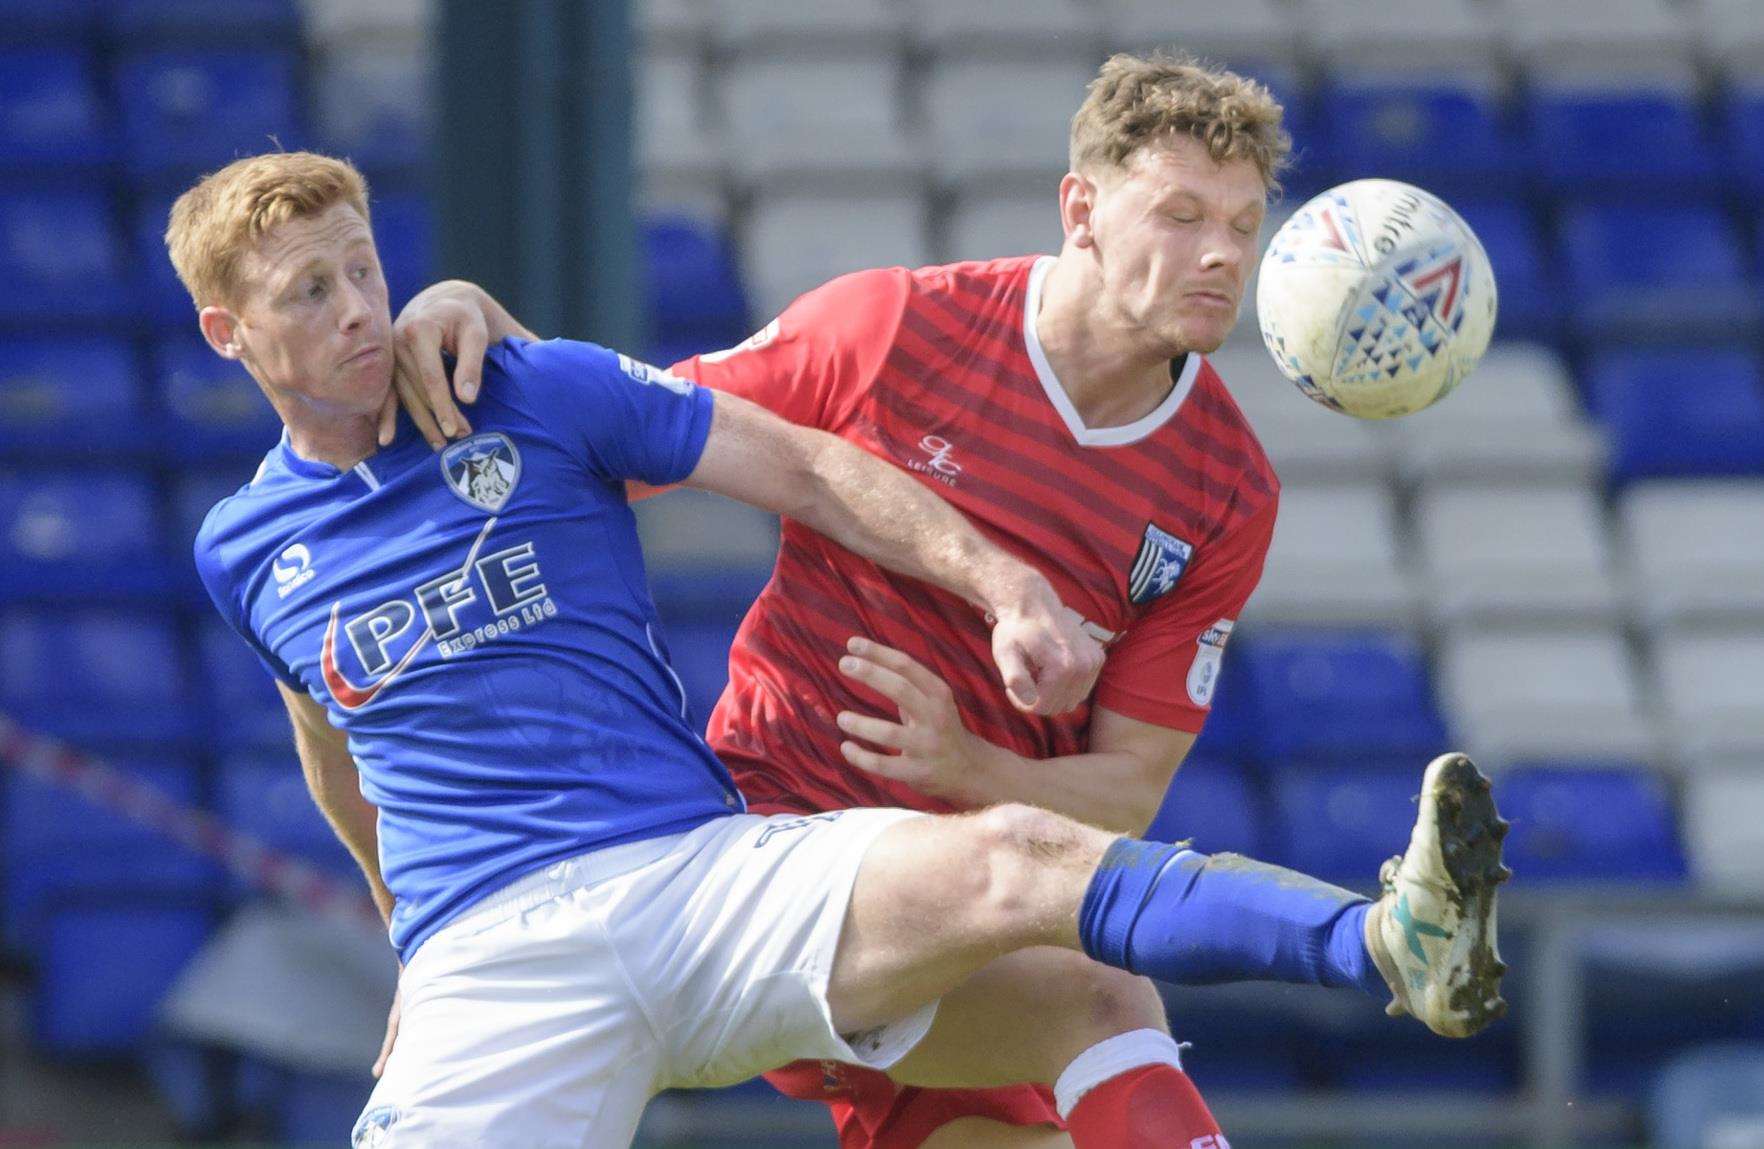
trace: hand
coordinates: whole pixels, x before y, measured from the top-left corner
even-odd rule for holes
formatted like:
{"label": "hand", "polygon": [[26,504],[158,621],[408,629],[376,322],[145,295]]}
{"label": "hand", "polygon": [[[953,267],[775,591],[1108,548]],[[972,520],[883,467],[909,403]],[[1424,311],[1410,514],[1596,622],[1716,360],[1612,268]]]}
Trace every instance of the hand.
{"label": "hand", "polygon": [[899,722],[843,710],[835,719],[843,733],[899,753],[879,753],[849,740],[841,743],[841,753],[850,764],[871,773],[906,783],[920,793],[961,802],[974,773],[982,767],[987,744],[964,727],[950,687],[932,671],[903,652],[855,636],[847,642],[848,655],[839,661],[842,673],[888,698],[899,710]]}
{"label": "hand", "polygon": [[[424,438],[437,450],[445,445],[448,439],[471,434],[471,427],[454,400],[468,404],[476,400],[481,380],[482,364],[489,341],[489,322],[481,291],[470,284],[450,281],[430,286],[407,303],[394,324],[395,386],[379,416],[379,442],[388,445],[394,434],[397,406],[401,403]],[[443,366],[443,351],[453,355],[456,362],[451,389]]]}
{"label": "hand", "polygon": [[997,609],[992,635],[993,655],[1004,682],[1010,702],[1022,711],[1054,716],[1077,708],[1088,698],[1103,667],[1103,647],[1083,629],[1083,617],[1063,605],[1043,578],[1030,588],[1014,605]]}
{"label": "hand", "polygon": [[395,990],[394,999],[389,1011],[387,1026],[381,1049],[372,1068],[372,1075],[377,1079],[381,1077],[391,1054],[398,1034],[401,1011],[400,991]]}

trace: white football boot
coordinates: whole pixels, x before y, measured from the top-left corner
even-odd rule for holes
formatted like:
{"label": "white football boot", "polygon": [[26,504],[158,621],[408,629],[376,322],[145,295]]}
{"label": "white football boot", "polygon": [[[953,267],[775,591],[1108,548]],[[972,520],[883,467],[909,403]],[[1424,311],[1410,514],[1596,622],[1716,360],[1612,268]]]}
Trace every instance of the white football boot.
{"label": "white football boot", "polygon": [[1464,754],[1450,753],[1436,758],[1425,770],[1417,820],[1406,852],[1386,861],[1379,872],[1383,894],[1367,917],[1367,948],[1394,995],[1386,1011],[1393,1016],[1411,1014],[1440,1036],[1468,1038],[1505,1014],[1508,1005],[1500,994],[1500,980],[1507,967],[1499,958],[1496,937],[1496,889],[1512,875],[1500,860],[1508,825],[1496,811],[1489,781]]}

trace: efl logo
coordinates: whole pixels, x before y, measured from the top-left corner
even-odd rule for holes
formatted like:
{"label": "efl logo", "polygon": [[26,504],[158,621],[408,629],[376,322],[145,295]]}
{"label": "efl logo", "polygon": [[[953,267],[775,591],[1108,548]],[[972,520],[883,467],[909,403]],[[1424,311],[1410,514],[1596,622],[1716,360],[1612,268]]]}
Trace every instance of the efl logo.
{"label": "efl logo", "polygon": [[1191,1140],[1190,1149],[1230,1149],[1229,1144],[1223,1134],[1205,1136]]}

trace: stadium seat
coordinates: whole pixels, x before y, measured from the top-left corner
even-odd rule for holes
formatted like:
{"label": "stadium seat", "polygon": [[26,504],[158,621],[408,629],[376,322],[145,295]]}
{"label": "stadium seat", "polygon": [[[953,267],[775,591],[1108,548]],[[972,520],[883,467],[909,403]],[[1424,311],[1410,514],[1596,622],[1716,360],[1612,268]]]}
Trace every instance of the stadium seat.
{"label": "stadium seat", "polygon": [[1669,205],[1579,203],[1566,209],[1561,223],[1572,328],[1578,336],[1600,347],[1613,342],[1730,342],[1744,340],[1758,327],[1759,307],[1755,291],[1748,285],[1743,246],[1726,216],[1713,206],[1686,199]]}
{"label": "stadium seat", "polygon": [[1112,49],[1141,51],[1178,45],[1199,55],[1241,67],[1248,60],[1264,62],[1282,70],[1291,70],[1301,63],[1300,23],[1280,0],[1245,0],[1232,4],[1173,5],[1164,0],[1102,0],[1103,26]]}
{"label": "stadium seat", "polygon": [[1558,353],[1541,345],[1495,343],[1473,375],[1437,406],[1400,419],[1393,428],[1401,476],[1419,486],[1464,482],[1519,481],[1579,485],[1603,477],[1604,444],[1597,427],[1583,416],[1566,363]]}
{"label": "stadium seat", "polygon": [[641,224],[650,347],[666,350],[651,357],[663,367],[696,353],[729,347],[739,343],[751,330],[748,304],[731,242],[718,229],[682,215],[652,217]]}
{"label": "stadium seat", "polygon": [[1733,89],[1726,102],[1726,118],[1729,142],[1732,149],[1732,175],[1738,179],[1755,200],[1764,198],[1764,75],[1747,85]]}
{"label": "stadium seat", "polygon": [[1362,891],[1376,888],[1380,864],[1406,848],[1414,820],[1423,760],[1406,759],[1359,765],[1318,766],[1283,763],[1270,767],[1276,830],[1271,845],[1274,860],[1309,875]]}
{"label": "stadium seat", "polygon": [[1274,537],[1260,585],[1243,613],[1258,624],[1295,622],[1393,624],[1414,618],[1417,602],[1413,579],[1399,557],[1397,511],[1391,492],[1377,485],[1339,485],[1289,486],[1283,491]]}
{"label": "stadium seat", "polygon": [[1300,23],[1326,72],[1338,76],[1405,76],[1412,80],[1425,76],[1480,80],[1492,78],[1498,66],[1496,24],[1471,0],[1421,0],[1400,5],[1382,5],[1359,0],[1300,0],[1295,22]]}
{"label": "stadium seat", "polygon": [[1688,348],[1615,349],[1595,355],[1586,369],[1587,399],[1592,412],[1607,429],[1611,444],[1609,475],[1618,484],[1649,477],[1753,474],[1764,472],[1764,384],[1756,360],[1744,350]]}
{"label": "stadium seat", "polygon": [[114,231],[109,198],[94,189],[74,188],[48,192],[0,192],[0,281],[8,286],[0,302],[0,327],[118,323],[129,317],[135,301],[123,275],[124,263]]}
{"label": "stadium seat", "polygon": [[62,338],[0,337],[0,465],[42,452],[48,445],[61,460],[100,453],[110,456],[125,455],[129,447],[152,449],[151,434],[142,427],[143,408],[133,347],[125,340],[107,335],[79,335]]}
{"label": "stadium seat", "polygon": [[937,60],[925,82],[923,96],[935,171],[940,180],[959,186],[990,183],[1001,177],[1035,177],[1065,168],[1070,121],[1096,71],[1093,59],[1082,50],[1070,56],[1047,60],[953,56]]}
{"label": "stadium seat", "polygon": [[1714,192],[1724,177],[1713,141],[1705,130],[1699,112],[1694,78],[1688,74],[1677,81],[1655,87],[1638,87],[1630,78],[1618,73],[1607,84],[1551,86],[1547,80],[1531,97],[1533,162],[1542,181],[1553,191],[1574,196],[1628,190],[1676,195]]}
{"label": "stadium seat", "polygon": [[10,176],[42,177],[64,170],[91,172],[115,160],[116,150],[113,127],[99,91],[97,67],[88,51],[72,48],[0,49],[0,172]]}
{"label": "stadium seat", "polygon": [[143,312],[151,323],[158,327],[190,334],[196,330],[196,312],[191,297],[178,278],[164,240],[174,196],[167,194],[144,197],[135,210],[133,233],[133,270],[138,279],[138,293]]}
{"label": "stadium seat", "polygon": [[[8,771],[0,790],[1,855],[5,896],[0,902],[6,944],[31,952],[40,944],[49,916],[68,901],[111,895],[194,900],[217,888],[221,876],[215,864],[108,806],[96,804],[73,789],[53,785],[34,776]],[[194,762],[157,755],[151,760],[123,758],[113,760],[117,769],[179,805],[192,805],[199,800],[201,778]]]}
{"label": "stadium seat", "polygon": [[1679,1054],[1662,1070],[1649,1093],[1647,1113],[1652,1145],[1659,1149],[1739,1149],[1764,1144],[1764,1042],[1703,1044]]}
{"label": "stadium seat", "polygon": [[373,1091],[374,1079],[366,1073],[343,1074],[291,1073],[279,1095],[274,1124],[276,1138],[281,1144],[297,1145],[340,1144],[348,1137]]}
{"label": "stadium seat", "polygon": [[1485,248],[1495,275],[1499,294],[1498,336],[1502,339],[1557,340],[1564,317],[1555,261],[1541,236],[1536,219],[1523,203],[1514,199],[1485,199],[1474,195],[1452,196],[1451,205],[1471,227]]}
{"label": "stadium seat", "polygon": [[1240,407],[1282,481],[1297,486],[1350,482],[1382,482],[1392,474],[1396,430],[1392,425],[1345,417],[1308,399],[1281,374],[1258,339],[1254,345],[1229,346],[1207,357]]}
{"label": "stadium seat", "polygon": [[743,613],[737,609],[725,612],[721,617],[694,616],[670,617],[664,613],[662,631],[666,653],[684,692],[687,718],[696,731],[703,733],[710,715],[728,682],[729,652]]}
{"label": "stadium seat", "polygon": [[164,602],[171,579],[154,489],[145,475],[113,470],[30,470],[0,473],[0,601],[111,602]]}
{"label": "stadium seat", "polygon": [[1671,746],[1687,760],[1744,756],[1764,758],[1764,639],[1764,630],[1756,627],[1739,631],[1730,626],[1692,630],[1681,627],[1668,628],[1655,636],[1654,657]]}
{"label": "stadium seat", "polygon": [[839,275],[864,268],[895,265],[913,267],[930,263],[924,204],[919,193],[880,191],[849,195],[777,192],[756,203],[749,216],[741,246],[745,278],[760,314],[775,315],[797,295]]}
{"label": "stadium seat", "polygon": [[779,545],[777,517],[702,491],[676,490],[637,502],[635,512],[657,605],[668,622],[708,616],[717,619],[740,617],[769,578]]}
{"label": "stadium seat", "polygon": [[1546,76],[1582,74],[1638,74],[1649,68],[1688,66],[1695,34],[1690,18],[1668,0],[1501,0],[1490,21],[1499,27],[1508,48],[1532,72]]}
{"label": "stadium seat", "polygon": [[284,750],[292,744],[289,721],[282,699],[269,672],[244,640],[212,611],[203,617],[198,637],[199,673],[203,688],[201,695],[208,704],[209,739],[220,749]]}
{"label": "stadium seat", "polygon": [[1056,186],[1027,181],[1020,189],[1001,191],[976,185],[959,197],[945,218],[945,244],[936,257],[943,262],[995,259],[1005,255],[1058,252],[1063,241]]}
{"label": "stadium seat", "polygon": [[791,186],[806,175],[871,179],[910,171],[918,161],[917,149],[909,149],[902,131],[899,87],[902,82],[898,57],[880,49],[827,47],[808,56],[762,52],[741,55],[719,71],[716,101],[727,121],[731,161],[744,181]]}
{"label": "stadium seat", "polygon": [[[302,27],[309,42],[325,52],[339,45],[357,45],[369,42],[401,44],[424,41],[430,32],[437,9],[431,0],[377,0],[372,4],[362,4],[357,0],[300,0]],[[641,10],[653,9],[657,0],[647,0],[635,7]],[[680,0],[696,8],[699,0]]]}
{"label": "stadium seat", "polygon": [[1484,485],[1442,484],[1427,488],[1414,508],[1426,589],[1426,606],[1435,623],[1445,625],[1491,621],[1582,621],[1616,623],[1621,603],[1602,508],[1591,486]]}
{"label": "stadium seat", "polygon": [[1618,504],[1624,560],[1634,586],[1636,611],[1651,629],[1664,631],[1686,621],[1755,622],[1764,612],[1764,540],[1757,528],[1764,519],[1764,485],[1755,481],[1655,481],[1631,485]]}
{"label": "stadium seat", "polygon": [[1445,728],[1435,704],[1423,654],[1407,635],[1378,631],[1262,631],[1240,651],[1233,651],[1260,720],[1255,746],[1258,758],[1265,762],[1390,760],[1410,756],[1416,770],[1445,742]]}
{"label": "stadium seat", "polygon": [[1381,76],[1348,71],[1323,88],[1319,104],[1320,148],[1335,179],[1347,180],[1372,176],[1406,180],[1455,201],[1459,191],[1469,190],[1485,196],[1502,188],[1516,189],[1524,173],[1517,159],[1518,143],[1502,126],[1492,80],[1453,82],[1450,76]]}
{"label": "stadium seat", "polygon": [[[311,797],[289,735],[287,718],[283,715],[280,753],[235,754],[223,760],[217,775],[216,814],[230,828],[248,836],[272,850],[290,855],[350,882],[357,876],[357,866]],[[233,879],[242,892],[247,889],[242,878]]]}
{"label": "stadium seat", "polygon": [[807,50],[823,47],[876,47],[893,49],[892,41],[901,34],[904,13],[890,0],[830,0],[807,7],[792,0],[712,0],[706,5],[712,36],[726,50],[776,49]]}
{"label": "stadium seat", "polygon": [[1083,0],[1018,0],[1012,6],[1009,20],[999,20],[999,10],[991,0],[911,0],[907,24],[910,35],[921,50],[931,53],[959,53],[965,55],[1006,54],[1055,57],[1068,56],[1075,51],[1092,52],[1099,29],[1099,12]]}
{"label": "stadium seat", "polygon": [[1173,842],[1192,839],[1194,849],[1207,853],[1233,852],[1252,857],[1266,857],[1264,826],[1268,817],[1266,801],[1254,780],[1240,763],[1192,753],[1180,767],[1145,837],[1152,840]]}
{"label": "stadium seat", "polygon": [[390,306],[394,315],[415,293],[435,280],[436,223],[428,197],[418,194],[395,194],[375,196],[371,206],[372,228],[388,287]]}
{"label": "stadium seat", "polygon": [[194,715],[189,711],[183,653],[173,622],[163,614],[84,609],[14,607],[0,613],[8,640],[0,646],[0,706],[21,722],[81,745],[105,746],[185,743],[195,735]]}
{"label": "stadium seat", "polygon": [[212,912],[203,905],[178,901],[159,903],[113,898],[61,907],[48,917],[39,958],[42,977],[32,1000],[32,1038],[39,1052],[60,1058],[111,1058],[137,1052],[152,1032],[156,1007],[179,973],[195,955],[213,927]]}
{"label": "stadium seat", "polygon": [[109,0],[103,8],[107,33],[118,40],[133,45],[158,41],[176,44],[195,42],[205,44],[246,42],[291,43],[299,36],[300,10],[296,0]]}
{"label": "stadium seat", "polygon": [[666,209],[685,212],[720,223],[729,213],[723,183],[725,133],[708,131],[704,109],[714,73],[704,65],[701,54],[689,48],[648,48],[634,78],[634,130],[637,166],[642,175],[641,207],[651,211]]}
{"label": "stadium seat", "polygon": [[1671,795],[1665,778],[1656,771],[1634,765],[1586,763],[1558,764],[1529,762],[1503,772],[1498,783],[1501,812],[1513,825],[1505,846],[1506,862],[1528,882],[1679,882],[1686,877],[1686,861],[1678,838]]}
{"label": "stadium seat", "polygon": [[388,45],[379,41],[353,46],[333,46],[313,63],[312,112],[315,133],[330,153],[347,156],[368,174],[371,183],[387,176],[396,179],[418,172],[427,160],[433,132],[432,120],[437,101],[431,98],[431,59],[421,39],[406,45]]}
{"label": "stadium seat", "polygon": [[17,43],[39,48],[52,44],[83,44],[95,36],[102,0],[0,0],[0,41],[9,44]]}
{"label": "stadium seat", "polygon": [[1478,627],[1447,634],[1439,664],[1440,692],[1455,739],[1485,765],[1498,766],[1515,760],[1540,758],[1619,759],[1653,762],[1659,759],[1658,733],[1644,706],[1633,660],[1618,632],[1598,630]]}
{"label": "stadium seat", "polygon": [[155,348],[159,397],[169,415],[174,438],[169,448],[183,461],[214,465],[217,454],[254,461],[277,443],[282,424],[257,386],[240,364],[220,358],[194,335],[166,337]]}
{"label": "stadium seat", "polygon": [[239,156],[260,153],[278,144],[289,150],[303,143],[295,92],[295,57],[288,51],[160,49],[128,52],[116,64],[116,85],[120,94],[126,163],[132,178],[175,185],[193,173],[223,164]]}
{"label": "stadium seat", "polygon": [[1686,777],[1683,800],[1684,833],[1694,874],[1703,888],[1709,892],[1751,898],[1764,882],[1764,776],[1758,757],[1726,763],[1706,763]]}
{"label": "stadium seat", "polygon": [[181,562],[184,555],[190,555],[196,535],[204,519],[216,502],[235,493],[253,477],[256,462],[242,462],[237,468],[218,470],[186,470],[179,474],[173,487],[171,500],[172,532],[168,540],[173,553]]}
{"label": "stadium seat", "polygon": [[633,28],[646,53],[658,49],[691,52],[701,50],[707,33],[708,12],[699,0],[644,0],[631,6]]}

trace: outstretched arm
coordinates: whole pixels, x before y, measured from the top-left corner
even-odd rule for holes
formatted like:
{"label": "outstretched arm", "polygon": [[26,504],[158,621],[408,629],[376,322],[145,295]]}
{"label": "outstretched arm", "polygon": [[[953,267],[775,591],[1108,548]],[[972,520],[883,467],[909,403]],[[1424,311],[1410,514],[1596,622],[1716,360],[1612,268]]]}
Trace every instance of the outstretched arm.
{"label": "outstretched arm", "polygon": [[853,552],[898,572],[939,585],[994,616],[993,649],[1009,695],[1020,708],[1046,714],[1070,711],[1087,696],[1102,665],[1101,647],[1080,629],[1080,619],[1062,605],[1045,576],[988,540],[954,508],[904,472],[833,435],[787,422],[743,398],[718,392],[706,447],[687,483],[793,518]]}

